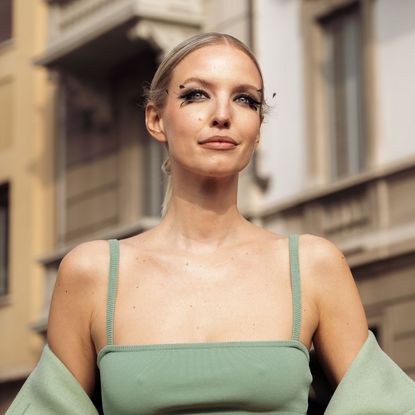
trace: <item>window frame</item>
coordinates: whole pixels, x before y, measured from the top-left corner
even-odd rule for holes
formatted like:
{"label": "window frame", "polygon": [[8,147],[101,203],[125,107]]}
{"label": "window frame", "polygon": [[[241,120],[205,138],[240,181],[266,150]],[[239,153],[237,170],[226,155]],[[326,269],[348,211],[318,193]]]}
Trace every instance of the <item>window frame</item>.
{"label": "window frame", "polygon": [[[3,215],[4,210],[5,212],[5,221],[6,225],[4,231],[4,235],[0,235],[0,238],[6,240],[3,248],[0,243],[0,248],[3,252],[0,252],[0,259],[4,258],[4,265],[0,265],[0,298],[4,298],[8,296],[10,292],[10,219],[11,215],[10,208],[10,189],[11,187],[9,182],[4,182],[0,184],[0,219]],[[4,269],[4,276],[1,275]]]}
{"label": "window frame", "polygon": [[0,0],[0,16],[5,10],[10,16],[6,16],[4,21],[8,23],[8,28],[6,25],[6,30],[0,26],[0,47],[5,44],[6,44],[12,40],[14,36],[13,7],[13,0]]}
{"label": "window frame", "polygon": [[[374,137],[374,118],[376,111],[375,107],[373,58],[374,52],[373,25],[373,0],[302,0],[301,14],[304,43],[304,49],[306,100],[307,152],[309,159],[308,168],[310,187],[317,187],[346,179],[370,171],[374,165],[376,149]],[[326,43],[325,29],[321,23],[344,10],[359,6],[361,15],[361,25],[362,51],[361,62],[362,72],[361,76],[362,88],[361,94],[362,98],[361,104],[364,109],[364,119],[365,155],[362,163],[365,167],[362,171],[341,177],[333,177],[331,165],[330,148],[331,144],[328,129],[328,119],[326,98],[327,90],[327,85],[322,72]]]}

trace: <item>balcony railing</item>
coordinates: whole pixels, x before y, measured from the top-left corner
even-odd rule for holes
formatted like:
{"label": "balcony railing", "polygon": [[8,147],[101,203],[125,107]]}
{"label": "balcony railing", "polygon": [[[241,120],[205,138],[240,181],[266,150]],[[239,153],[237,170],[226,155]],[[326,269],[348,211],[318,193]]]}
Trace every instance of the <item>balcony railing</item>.
{"label": "balcony railing", "polygon": [[68,1],[55,2],[50,6],[51,18],[51,22],[50,41],[53,42],[58,37],[67,35],[70,31],[78,31],[80,27],[99,21],[103,22],[111,16],[116,17],[117,15],[136,16],[141,18],[161,20],[171,22],[181,22],[189,25],[190,22],[197,26],[200,22],[202,14],[202,6],[200,0],[94,0],[74,0]]}
{"label": "balcony railing", "polygon": [[[49,25],[47,50],[34,61],[39,64],[48,66],[64,56],[98,38],[119,28],[130,33],[132,37],[143,37],[148,39],[156,36],[155,42],[159,39],[171,38],[175,42],[189,36],[199,29],[202,21],[203,11],[203,2],[198,0],[55,0],[49,0]],[[158,45],[163,51],[169,48],[174,44],[163,42],[166,44]]]}
{"label": "balcony railing", "polygon": [[309,191],[293,199],[251,216],[260,218],[263,225],[268,228],[280,233],[296,232],[301,233],[311,233],[325,237],[337,244],[345,253],[351,266],[356,266],[390,256],[404,254],[404,250],[415,249],[415,200],[413,193],[415,186],[415,160],[408,161],[350,178],[319,190]]}

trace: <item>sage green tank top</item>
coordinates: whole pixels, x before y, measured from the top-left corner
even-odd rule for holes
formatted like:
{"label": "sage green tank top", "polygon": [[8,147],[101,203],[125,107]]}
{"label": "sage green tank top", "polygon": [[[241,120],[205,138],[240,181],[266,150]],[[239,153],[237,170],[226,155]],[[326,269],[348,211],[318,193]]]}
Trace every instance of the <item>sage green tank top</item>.
{"label": "sage green tank top", "polygon": [[298,235],[289,235],[289,251],[293,307],[292,337],[288,340],[211,342],[201,343],[176,343],[141,345],[113,345],[113,324],[118,277],[119,255],[119,240],[110,240],[110,262],[106,328],[107,332],[107,345],[100,350],[97,361],[100,372],[103,409],[105,415],[128,415],[224,413],[235,414],[260,413],[286,415],[306,415],[309,387],[312,379],[309,367],[309,351],[300,341],[301,315],[301,297],[298,252]]}

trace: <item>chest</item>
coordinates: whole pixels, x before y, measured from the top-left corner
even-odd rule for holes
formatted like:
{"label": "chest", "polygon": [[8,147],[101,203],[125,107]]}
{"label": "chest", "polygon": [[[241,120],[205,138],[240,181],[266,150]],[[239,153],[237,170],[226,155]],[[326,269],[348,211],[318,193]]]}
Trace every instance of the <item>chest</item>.
{"label": "chest", "polygon": [[[291,336],[292,301],[290,272],[288,256],[252,250],[248,251],[240,250],[236,252],[227,252],[222,255],[197,257],[185,254],[124,256],[120,262],[114,321],[114,339],[116,344],[145,344],[240,340],[270,340],[278,338],[287,339]],[[103,301],[95,314],[94,327],[97,350],[105,345],[105,302]]]}

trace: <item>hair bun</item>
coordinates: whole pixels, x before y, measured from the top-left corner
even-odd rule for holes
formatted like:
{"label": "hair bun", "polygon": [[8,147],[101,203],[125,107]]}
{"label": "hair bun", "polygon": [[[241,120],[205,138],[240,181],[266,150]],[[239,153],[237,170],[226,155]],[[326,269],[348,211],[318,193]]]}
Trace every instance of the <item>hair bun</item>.
{"label": "hair bun", "polygon": [[162,170],[164,174],[169,175],[171,175],[171,163],[169,158],[165,159],[161,167],[161,171]]}

